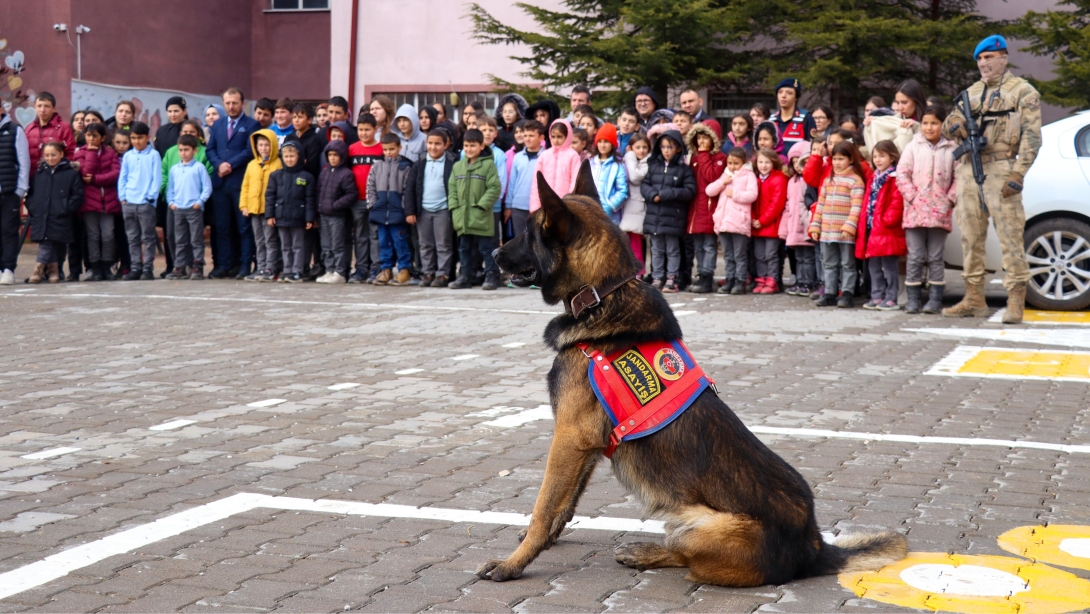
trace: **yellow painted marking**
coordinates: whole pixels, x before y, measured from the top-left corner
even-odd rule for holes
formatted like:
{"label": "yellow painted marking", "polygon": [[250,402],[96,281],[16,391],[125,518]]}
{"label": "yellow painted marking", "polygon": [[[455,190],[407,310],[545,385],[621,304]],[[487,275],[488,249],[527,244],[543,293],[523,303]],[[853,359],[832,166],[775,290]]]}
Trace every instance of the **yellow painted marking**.
{"label": "yellow painted marking", "polygon": [[1071,554],[1089,554],[1084,547],[1071,547],[1082,546],[1085,542],[1076,541],[1090,539],[1090,526],[1068,525],[1051,525],[1049,526],[1029,526],[1016,528],[1001,535],[998,539],[999,546],[1007,551],[1033,560],[1071,568],[1090,570],[1090,557]]}
{"label": "yellow painted marking", "polygon": [[[955,555],[944,553],[910,553],[906,559],[875,572],[844,573],[839,576],[840,584],[857,595],[884,603],[925,610],[977,614],[1010,613],[1061,614],[1090,608],[1090,582],[1067,572],[1042,564],[1011,557]],[[901,576],[908,569],[907,578],[913,575],[912,569],[921,565],[984,567],[1017,577],[1028,584],[1028,590],[1010,591],[1013,594],[988,596],[932,592],[919,589],[908,584]]]}
{"label": "yellow painted marking", "polygon": [[995,375],[1052,378],[1084,379],[1090,382],[1090,353],[1035,351],[1021,351],[1001,349],[983,349],[969,359],[956,371],[960,374]]}
{"label": "yellow painted marking", "polygon": [[1041,323],[1083,325],[1090,325],[1090,312],[1082,312],[1084,311],[1073,312],[1032,310],[1025,310],[1023,320],[1026,323]]}

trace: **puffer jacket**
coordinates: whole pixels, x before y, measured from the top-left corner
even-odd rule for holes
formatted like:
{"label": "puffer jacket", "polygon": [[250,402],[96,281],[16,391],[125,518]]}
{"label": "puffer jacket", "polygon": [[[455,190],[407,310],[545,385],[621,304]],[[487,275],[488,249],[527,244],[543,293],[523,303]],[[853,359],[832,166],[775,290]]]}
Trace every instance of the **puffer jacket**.
{"label": "puffer jacket", "polygon": [[596,156],[591,159],[590,165],[592,173],[603,209],[614,223],[620,224],[622,216],[622,208],[629,197],[629,187],[627,173],[623,162],[615,156],[611,156],[604,161]]}
{"label": "puffer jacket", "polygon": [[650,155],[640,160],[633,151],[628,151],[623,157],[629,188],[629,197],[623,206],[621,220],[619,226],[623,231],[632,233],[643,234],[646,206],[641,189],[642,182],[647,173]]}
{"label": "puffer jacket", "polygon": [[[358,190],[356,186],[355,177],[348,165],[349,161],[347,142],[340,140],[336,140],[326,145],[323,152],[323,158],[328,162],[328,152],[333,151],[339,154],[341,162],[338,166],[328,166],[322,169],[318,182],[318,211],[321,215],[343,217],[351,215],[351,207],[358,199]],[[402,210],[402,222],[405,217]]]}
{"label": "puffer jacket", "polygon": [[29,213],[30,231],[31,240],[35,242],[50,241],[70,243],[74,240],[73,217],[79,210],[83,202],[83,183],[79,173],[67,159],[63,159],[53,168],[42,162],[30,180],[30,189],[26,197],[26,206]]}
{"label": "puffer jacket", "polygon": [[806,246],[814,245],[807,233],[811,215],[809,208],[805,203],[805,193],[808,188],[801,176],[797,175],[788,180],[787,191],[787,204],[782,217],[779,232],[780,239],[785,240],[787,247]]}
{"label": "puffer jacket", "polygon": [[73,156],[75,149],[75,140],[73,131],[69,124],[65,123],[59,114],[55,113],[43,128],[36,116],[28,125],[23,128],[28,141],[28,147],[30,156],[31,174],[37,171],[42,149],[48,142],[60,142],[64,144],[66,157]]}
{"label": "puffer jacket", "polygon": [[[541,173],[550,187],[561,197],[568,195],[573,191],[582,160],[579,155],[571,148],[572,134],[572,127],[569,121],[565,119],[557,119],[550,126],[550,133],[553,126],[559,123],[564,125],[567,130],[567,136],[564,142],[559,146],[547,149],[538,156],[537,171]],[[536,187],[531,190],[530,211],[532,213],[541,207],[539,194]]]}
{"label": "puffer jacket", "polygon": [[[758,197],[758,180],[750,165],[746,164],[732,175],[725,171],[721,177],[706,188],[706,195],[711,196],[718,196],[718,203],[713,219],[715,231],[719,233],[729,233],[750,236],[752,232],[752,208]],[[733,195],[727,196],[726,192],[729,187]]]}
{"label": "puffer jacket", "polygon": [[754,206],[753,217],[762,224],[760,229],[755,229],[751,236],[762,238],[779,238],[779,228],[782,215],[786,206],[787,194],[787,179],[785,174],[781,171],[773,169],[765,179],[758,178],[758,199]]}
{"label": "puffer jacket", "polygon": [[[655,140],[648,166],[648,171],[640,187],[646,204],[646,213],[644,225],[644,234],[684,235],[688,217],[688,209],[696,191],[695,178],[690,167],[684,163],[684,147],[681,135],[677,130],[668,130]],[[660,150],[660,144],[664,138],[674,141],[677,151],[671,160],[665,160]],[[655,197],[659,197],[659,202],[655,202]]]}
{"label": "puffer jacket", "polygon": [[[254,157],[248,162],[240,193],[239,206],[240,211],[253,215],[264,215],[266,207],[266,191],[270,175],[275,171],[282,168],[282,162],[278,156],[279,148],[277,136],[272,130],[262,129],[250,134],[250,145]],[[264,136],[270,142],[270,152],[268,160],[262,160],[257,150],[257,136]],[[342,158],[342,164],[347,164],[347,158]]]}
{"label": "puffer jacket", "polygon": [[902,195],[897,187],[897,176],[900,168],[894,168],[892,173],[883,184],[877,195],[870,229],[866,230],[867,207],[873,188],[873,181],[868,183],[863,200],[863,207],[860,213],[859,226],[855,244],[855,254],[857,259],[887,256],[901,256],[907,254],[906,238],[902,219],[904,208]]}
{"label": "puffer jacket", "polygon": [[[705,124],[699,123],[693,125],[685,138],[690,157],[688,161],[696,180],[696,192],[688,209],[687,234],[715,234],[714,216],[719,200],[706,193],[708,186],[721,178],[726,167],[727,156],[720,151],[720,140],[715,131]],[[709,137],[713,140],[712,150],[705,152],[697,152],[697,137],[700,133]]]}
{"label": "puffer jacket", "polygon": [[404,156],[400,156],[396,159],[382,158],[374,163],[368,177],[366,199],[371,210],[369,217],[370,223],[388,225],[405,223],[405,208],[403,200],[413,162]]}
{"label": "puffer jacket", "polygon": [[315,222],[317,218],[317,193],[316,180],[304,167],[301,159],[292,167],[285,167],[271,173],[266,191],[266,218],[276,218],[276,227],[303,227],[308,223]]}
{"label": "puffer jacket", "polygon": [[120,159],[113,149],[104,145],[93,151],[84,146],[76,150],[72,160],[80,162],[79,176],[91,175],[91,182],[84,185],[84,194],[80,213],[97,213],[118,214],[122,212],[117,190],[117,182],[120,172]]}
{"label": "puffer jacket", "polygon": [[917,134],[905,148],[898,164],[897,185],[903,197],[904,203],[903,228],[942,228],[948,232],[952,230],[952,211],[957,199],[956,179],[954,174],[955,162],[953,155],[955,143],[944,138],[934,147],[921,134]]}

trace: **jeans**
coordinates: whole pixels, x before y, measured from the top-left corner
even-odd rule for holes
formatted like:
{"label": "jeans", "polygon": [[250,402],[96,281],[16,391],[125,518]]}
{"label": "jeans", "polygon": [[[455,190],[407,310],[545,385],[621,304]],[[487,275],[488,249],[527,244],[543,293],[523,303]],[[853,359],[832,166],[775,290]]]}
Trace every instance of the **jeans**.
{"label": "jeans", "polygon": [[454,235],[451,217],[448,210],[444,209],[437,212],[430,212],[426,210],[421,210],[417,221],[417,225],[419,234],[422,265],[422,272],[426,275],[433,275],[450,276],[452,260],[454,249]]}
{"label": "jeans", "polygon": [[339,216],[320,215],[320,237],[323,261],[327,272],[336,272],[347,278],[349,270],[348,251],[346,245],[346,229],[349,222],[347,218]]}
{"label": "jeans", "polygon": [[677,277],[681,263],[681,250],[680,246],[681,238],[675,235],[652,234],[650,237],[651,241],[652,261],[652,277],[656,280],[663,280],[667,277]]}
{"label": "jeans", "polygon": [[692,239],[698,274],[702,276],[712,276],[714,273],[717,250],[717,237],[713,234],[695,234],[691,235]]}
{"label": "jeans", "polygon": [[908,251],[906,273],[906,285],[921,285],[924,279],[925,265],[927,270],[929,283],[933,285],[944,285],[944,248],[948,232],[940,228],[909,228],[905,230]]}
{"label": "jeans", "polygon": [[412,256],[409,241],[409,230],[407,224],[374,224],[377,228],[380,265],[381,269],[393,269],[395,262],[399,270],[411,270],[412,262]]}
{"label": "jeans", "polygon": [[899,256],[894,256],[871,257],[867,261],[871,282],[871,299],[875,301],[891,301],[896,303],[899,290]]}
{"label": "jeans", "polygon": [[459,240],[459,249],[460,259],[463,265],[461,274],[469,276],[475,267],[466,267],[467,263],[473,262],[473,255],[476,250],[483,263],[486,277],[497,274],[497,267],[492,256],[493,246],[493,237],[489,236],[469,235],[460,235]]}
{"label": "jeans", "polygon": [[110,214],[89,212],[84,214],[84,223],[86,227],[89,258],[92,263],[113,263],[115,248],[114,228],[114,216]]}
{"label": "jeans", "polygon": [[854,293],[857,281],[856,262],[854,253],[855,247],[853,243],[822,242],[822,260],[824,275],[825,293],[835,295],[839,286],[840,291]]}
{"label": "jeans", "polygon": [[144,203],[140,204],[122,204],[126,233],[129,244],[129,252],[133,270],[141,270],[148,271],[153,270],[157,242],[156,219],[156,212],[154,203]]}
{"label": "jeans", "polygon": [[299,226],[295,227],[277,227],[283,262],[283,275],[296,274],[302,275],[303,270],[304,240],[304,227]]}
{"label": "jeans", "polygon": [[[240,264],[240,238],[238,219],[242,217],[239,210],[240,188],[233,188],[226,186],[222,186],[213,191],[211,201],[215,222],[213,226],[216,248],[213,253],[214,263],[214,268],[224,272]],[[252,257],[253,253],[249,252],[245,255]]]}
{"label": "jeans", "polygon": [[757,237],[753,239],[757,268],[757,278],[763,277],[777,279],[782,272],[782,266],[780,260],[781,239],[775,238]]}
{"label": "jeans", "polygon": [[724,232],[718,236],[723,249],[725,275],[726,279],[736,279],[744,282],[748,280],[749,274],[748,256],[750,237],[741,234]]}
{"label": "jeans", "polygon": [[41,264],[58,264],[61,257],[62,250],[67,244],[56,241],[47,240],[39,242],[39,251],[36,259],[36,263]]}
{"label": "jeans", "polygon": [[171,211],[168,220],[173,220],[174,240],[175,251],[174,264],[175,268],[204,266],[204,209],[184,208]]}
{"label": "jeans", "polygon": [[352,228],[353,234],[353,249],[355,256],[355,276],[364,278],[368,277],[373,261],[371,255],[371,226],[368,221],[369,211],[366,200],[359,200],[352,207],[353,224]]}
{"label": "jeans", "polygon": [[796,284],[800,286],[814,286],[819,283],[817,271],[817,250],[815,246],[810,246],[800,245],[793,248],[795,252],[797,265],[796,276]]}
{"label": "jeans", "polygon": [[19,241],[20,223],[20,213],[21,199],[13,193],[2,193],[0,197],[0,270],[15,270],[21,245]]}
{"label": "jeans", "polygon": [[530,216],[530,210],[516,209],[512,208],[511,211],[511,220],[513,228],[514,236],[518,236],[526,231],[528,220]]}

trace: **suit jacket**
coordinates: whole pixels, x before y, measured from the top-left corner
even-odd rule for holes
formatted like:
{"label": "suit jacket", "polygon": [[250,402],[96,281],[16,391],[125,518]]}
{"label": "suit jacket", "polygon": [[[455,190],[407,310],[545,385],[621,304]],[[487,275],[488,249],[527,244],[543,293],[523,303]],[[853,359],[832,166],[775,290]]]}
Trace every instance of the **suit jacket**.
{"label": "suit jacket", "polygon": [[[226,138],[229,119],[226,115],[217,120],[211,129],[206,149],[207,157],[213,168],[212,180],[214,189],[224,185],[240,191],[248,162],[253,158],[250,142],[250,135],[260,129],[260,123],[243,113],[239,116],[231,139]],[[218,167],[223,161],[232,165],[232,173],[225,177],[218,177]]]}

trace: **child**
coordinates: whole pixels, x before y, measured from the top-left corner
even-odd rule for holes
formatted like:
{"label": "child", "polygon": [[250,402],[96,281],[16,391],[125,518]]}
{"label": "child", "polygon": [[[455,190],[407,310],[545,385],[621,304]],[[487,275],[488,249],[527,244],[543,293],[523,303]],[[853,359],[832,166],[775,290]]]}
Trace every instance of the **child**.
{"label": "child", "polygon": [[245,281],[260,282],[274,282],[281,268],[279,238],[275,228],[268,226],[265,220],[266,203],[265,198],[270,174],[282,167],[276,134],[268,129],[262,129],[250,134],[251,147],[254,156],[247,165],[240,193],[239,208],[243,216],[249,219],[255,240],[256,267],[253,273],[245,277]]}
{"label": "child", "polygon": [[482,152],[482,156],[491,156],[493,163],[495,164],[501,187],[501,192],[492,207],[495,229],[493,236],[494,248],[499,248],[502,225],[502,210],[508,175],[506,165],[506,155],[495,143],[498,133],[497,121],[492,117],[484,116],[478,121],[479,129],[482,133],[484,148]]}
{"label": "child", "polygon": [[507,210],[509,213],[514,237],[525,232],[529,215],[534,209],[534,201],[536,197],[536,172],[543,150],[546,129],[543,124],[535,120],[530,120],[525,123],[523,134],[523,150],[513,157],[508,186]]}
{"label": "child", "polygon": [[[129,255],[127,232],[115,232],[115,260],[118,264],[118,270],[114,279],[123,279],[131,271],[131,259]],[[110,139],[110,145],[118,155],[119,161],[123,160],[124,154],[132,148],[131,141],[128,131],[115,131]],[[124,215],[120,212],[114,215],[114,229],[125,229]]]}
{"label": "child", "polygon": [[787,294],[794,296],[808,296],[817,284],[817,273],[814,244],[810,240],[807,231],[810,219],[810,209],[806,203],[806,191],[809,189],[801,176],[811,151],[811,144],[804,141],[793,144],[788,154],[790,177],[787,188],[787,203],[782,220],[780,235],[788,247],[794,249],[796,260],[796,284],[786,290]]}
{"label": "child", "polygon": [[362,113],[356,126],[358,141],[349,146],[349,154],[358,192],[358,201],[352,205],[353,227],[353,246],[355,254],[355,270],[349,278],[348,283],[365,283],[372,275],[377,275],[377,269],[371,271],[378,263],[377,241],[372,242],[372,227],[368,220],[369,208],[367,201],[367,181],[374,163],[382,158],[382,146],[376,138],[377,128],[376,118],[369,113]]}
{"label": "child", "polygon": [[[384,157],[375,162],[368,177],[367,190],[367,200],[370,207],[369,222],[376,227],[379,246],[380,270],[373,285],[409,285],[411,280],[412,253],[411,255],[408,224],[416,222],[415,218],[410,220],[406,216],[402,201],[413,162],[401,154],[401,137],[392,132],[382,136],[381,141]],[[396,259],[398,274],[395,280],[392,271]]]}
{"label": "child", "polygon": [[149,126],[142,122],[134,122],[129,131],[132,148],[122,158],[121,169],[118,182],[118,194],[121,202],[132,265],[126,280],[153,280],[154,259],[157,242],[156,219],[156,204],[162,180],[161,159],[158,153],[149,143]]}
{"label": "child", "polygon": [[688,207],[695,193],[695,178],[690,168],[683,163],[683,142],[681,134],[675,130],[667,130],[657,140],[648,165],[648,171],[641,184],[641,191],[647,206],[643,233],[651,236],[653,286],[667,293],[679,292],[677,281],[681,262],[680,241],[685,232]]}
{"label": "child", "polygon": [[[703,123],[691,126],[685,139],[690,155],[689,165],[695,178],[695,195],[689,204],[686,232],[692,239],[693,249],[692,253],[696,259],[698,278],[689,290],[694,293],[711,293],[713,289],[715,263],[717,252],[717,240],[714,221],[718,200],[706,192],[709,185],[721,178],[726,168],[727,156],[719,150],[720,146],[719,139],[713,130]],[[687,266],[691,272],[691,260]]]}
{"label": "child", "polygon": [[349,160],[347,143],[342,140],[334,140],[326,146],[324,152],[328,167],[323,169],[318,180],[318,208],[320,215],[320,234],[323,259],[327,273],[315,280],[319,283],[337,284],[346,282],[348,275],[348,262],[346,250],[346,236],[347,220],[351,215],[351,206],[359,199],[354,175],[348,167]]}
{"label": "child", "polygon": [[521,152],[524,148],[525,125],[530,120],[520,119],[514,124],[514,145],[504,152],[505,164],[505,176],[510,178],[514,157],[517,153]]}
{"label": "child", "polygon": [[751,136],[753,133],[753,119],[747,114],[739,114],[731,119],[731,127],[726,139],[723,143],[722,147],[725,153],[736,147],[742,148],[746,153],[748,157],[752,152]]}
{"label": "child", "polygon": [[[617,122],[618,134],[618,151],[620,155],[627,156],[629,144],[634,135],[639,130],[639,120],[638,111],[633,107],[625,107],[622,110]],[[648,152],[651,146],[648,145]]]}
{"label": "child", "polygon": [[415,218],[418,231],[422,270],[421,287],[448,287],[454,247],[450,212],[448,208],[448,182],[455,164],[455,156],[448,151],[447,131],[436,129],[428,134],[426,141],[426,154],[423,160],[413,165],[409,172],[405,193],[404,205],[406,218]]}
{"label": "child", "polygon": [[725,281],[718,293],[723,294],[742,295],[746,293],[749,280],[748,252],[752,227],[752,208],[758,197],[758,180],[751,167],[747,163],[748,155],[742,147],[734,147],[727,155],[726,167],[721,177],[706,187],[706,195],[720,197],[713,220],[723,250]]}
{"label": "child", "polygon": [[677,128],[684,138],[688,138],[689,132],[693,126],[693,120],[691,115],[684,111],[678,111],[673,116],[672,122]]}
{"label": "child", "polygon": [[473,252],[478,251],[485,265],[485,279],[481,290],[496,290],[499,279],[497,268],[492,256],[493,247],[494,219],[490,212],[501,191],[500,181],[494,161],[482,153],[484,149],[484,138],[479,130],[468,130],[463,139],[463,150],[465,157],[456,163],[451,174],[448,187],[449,205],[453,228],[459,238],[459,254],[461,263],[458,278],[447,286],[454,289],[470,288],[472,283],[470,264],[473,260]]}
{"label": "child", "polygon": [[212,193],[211,177],[204,165],[195,157],[200,144],[196,135],[182,134],[176,146],[180,162],[172,166],[169,172],[166,199],[174,218],[175,267],[167,279],[184,279],[186,267],[190,268],[189,280],[203,280],[204,250],[204,208]]}
{"label": "child", "polygon": [[589,134],[583,129],[577,127],[573,129],[572,135],[571,148],[579,155],[580,161],[589,159],[592,153],[588,150]]}
{"label": "child", "polygon": [[752,167],[758,178],[758,198],[755,204],[752,220],[754,249],[757,267],[755,294],[772,294],[780,291],[776,279],[783,268],[779,257],[780,245],[779,230],[781,218],[786,205],[787,191],[787,178],[783,171],[780,157],[773,149],[760,149],[754,157]]}
{"label": "child", "polygon": [[864,305],[864,309],[888,311],[898,310],[897,297],[899,289],[898,269],[899,257],[907,253],[903,220],[903,200],[897,185],[897,163],[900,155],[896,145],[892,140],[883,140],[875,144],[871,156],[876,169],[864,195],[864,208],[861,214],[865,219],[864,232],[858,233],[855,248],[856,259],[867,258],[871,281],[871,300]]}
{"label": "child", "polygon": [[898,165],[897,186],[904,199],[904,224],[907,246],[906,290],[909,297],[904,310],[909,313],[919,313],[922,296],[921,290],[926,266],[929,291],[927,303],[922,308],[923,313],[934,314],[941,312],[944,287],[944,247],[947,235],[951,230],[952,211],[957,199],[954,175],[954,143],[942,137],[941,128],[947,114],[942,106],[928,106],[923,112],[920,123],[920,131],[905,148]]}
{"label": "child", "polygon": [[[778,129],[774,123],[770,122],[762,122],[756,129],[753,146],[755,151],[763,149],[768,149],[775,150],[779,143]],[[788,163],[786,157],[781,155],[780,157],[781,165]]]}
{"label": "child", "polygon": [[[572,126],[566,119],[556,119],[549,128],[549,138],[552,146],[539,156],[536,171],[541,172],[549,186],[559,195],[567,195],[573,191],[581,162],[580,154],[572,148]],[[540,208],[540,199],[535,185],[531,186],[530,214]]]}
{"label": "child", "polygon": [[403,104],[399,108],[394,118],[396,131],[401,138],[401,154],[414,163],[419,160],[424,153],[425,143],[425,135],[420,132],[418,115],[414,107],[409,104]]}
{"label": "child", "polygon": [[270,174],[266,196],[266,224],[277,230],[282,251],[283,271],[279,281],[287,283],[298,283],[303,282],[304,230],[313,227],[316,217],[316,190],[314,177],[304,169],[299,142],[286,140],[281,150],[282,168]]}
{"label": "child", "polygon": [[[83,203],[84,189],[79,173],[65,157],[66,146],[61,142],[51,141],[42,146],[39,165],[32,177],[25,203],[29,214],[31,240],[40,244],[35,268],[27,283],[39,283],[47,277],[49,283],[57,283],[61,280],[58,263],[62,250],[74,239],[74,226],[73,219]],[[151,207],[152,223],[154,229],[154,207]]]}
{"label": "child", "polygon": [[[624,204],[619,227],[627,233],[630,240],[630,246],[641,265],[641,270],[645,265],[644,240],[643,233],[646,210],[646,205],[640,186],[648,171],[648,164],[652,144],[642,132],[629,134],[628,149],[623,158],[629,185],[629,198]],[[635,121],[635,111],[633,107],[633,121]]]}
{"label": "child", "polygon": [[73,157],[79,164],[79,173],[85,186],[83,203],[80,210],[87,233],[87,244],[92,273],[91,281],[101,281],[110,277],[109,267],[115,258],[114,216],[122,211],[117,192],[117,180],[120,173],[120,161],[118,155],[105,144],[107,130],[103,124],[91,123],[86,126],[84,132],[84,146],[77,149]]}
{"label": "child", "polygon": [[[853,294],[857,280],[854,245],[865,189],[862,162],[855,144],[843,140],[833,148],[831,164],[833,172],[821,187],[817,204],[809,228],[809,235],[816,241],[820,241],[824,272],[825,294],[816,302],[818,306],[836,306],[842,308],[853,307]],[[841,291],[839,300],[836,293],[838,284]]]}
{"label": "child", "polygon": [[597,132],[596,154],[591,160],[591,170],[603,209],[613,222],[619,224],[622,217],[622,208],[629,197],[628,176],[622,160],[617,154],[618,143],[616,127],[606,122]]}
{"label": "child", "polygon": [[587,149],[590,150],[590,157],[594,157],[597,153],[593,151],[598,140],[596,135],[601,123],[596,116],[591,113],[587,113],[582,116],[578,123],[578,127],[585,131],[588,137],[586,141],[588,145]]}

